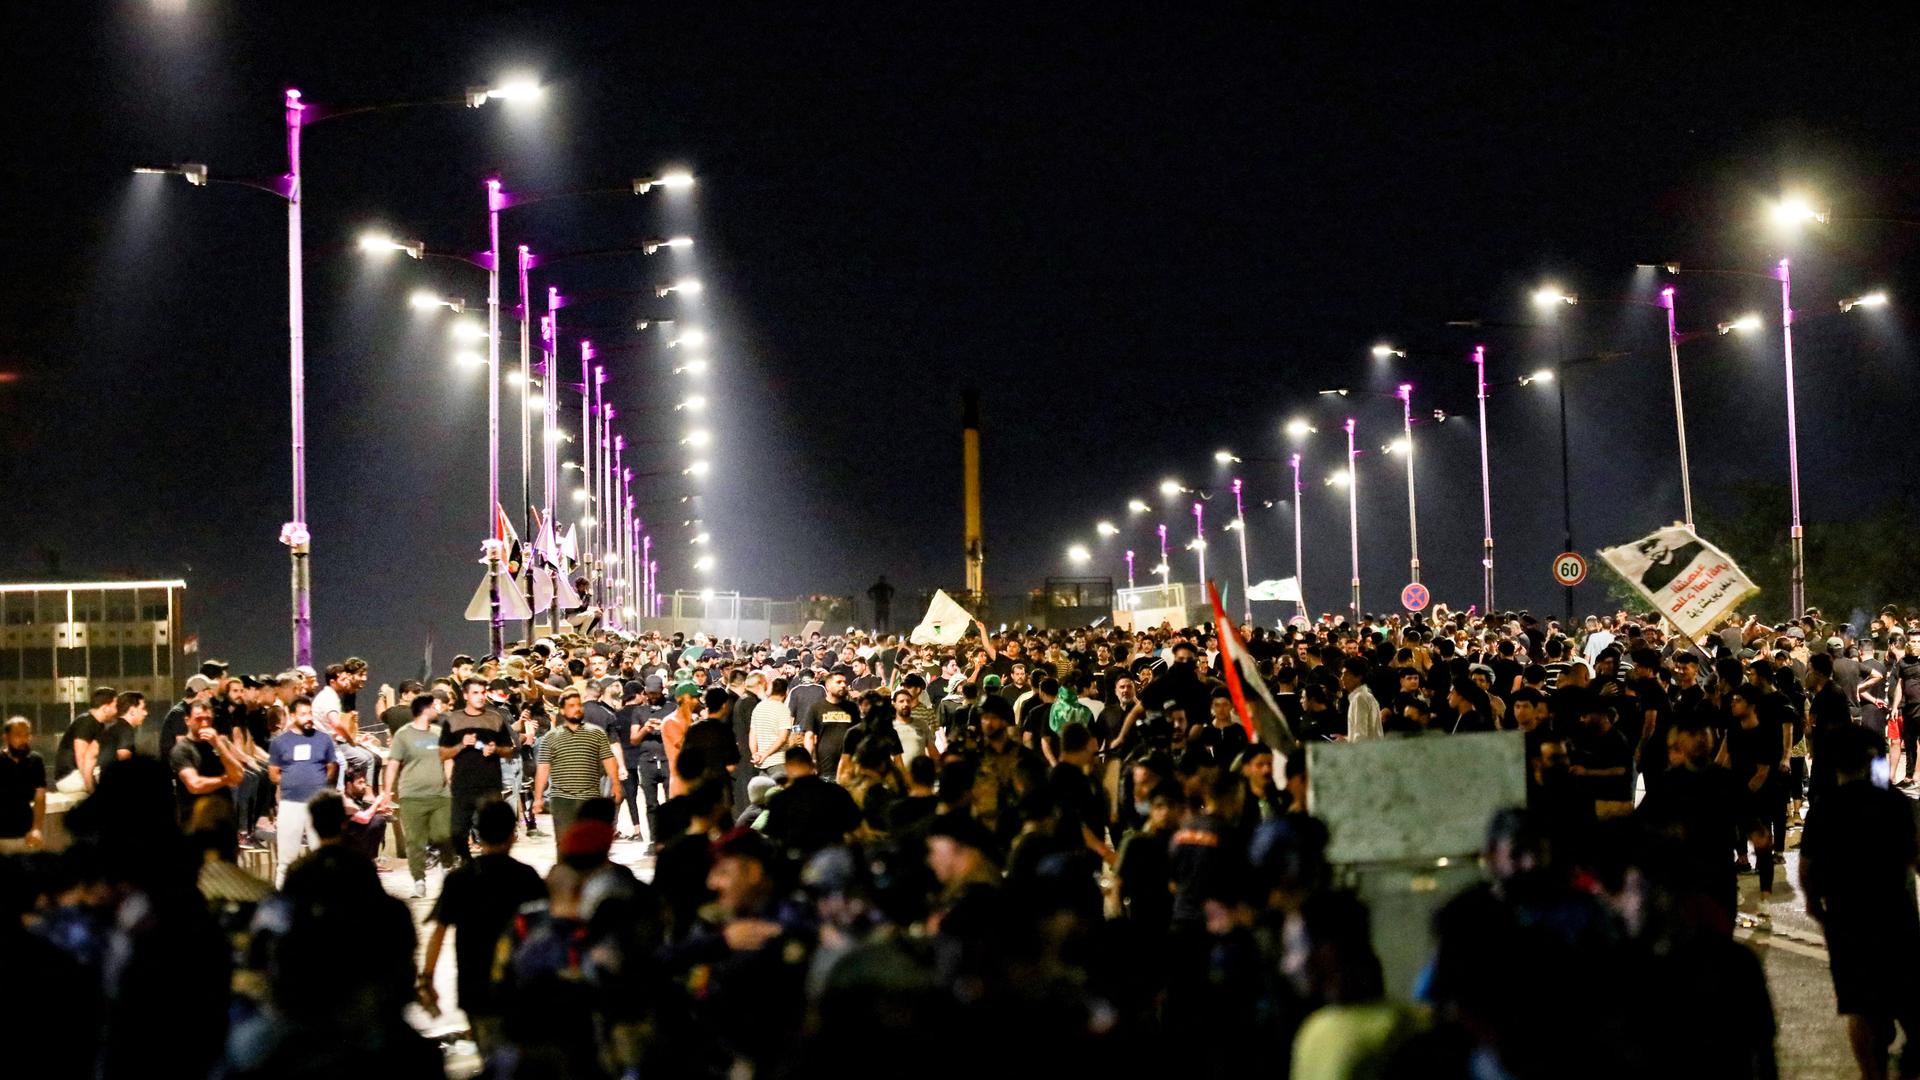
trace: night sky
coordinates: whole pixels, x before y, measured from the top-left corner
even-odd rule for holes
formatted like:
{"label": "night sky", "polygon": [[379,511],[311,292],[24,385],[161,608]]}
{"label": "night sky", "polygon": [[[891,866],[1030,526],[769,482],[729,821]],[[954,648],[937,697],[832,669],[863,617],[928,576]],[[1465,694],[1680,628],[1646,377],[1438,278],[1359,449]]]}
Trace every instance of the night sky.
{"label": "night sky", "polygon": [[[961,387],[982,388],[989,588],[1003,593],[1071,572],[1064,550],[1080,540],[1117,579],[1126,545],[1150,565],[1150,525],[1124,511],[1166,477],[1223,487],[1215,449],[1245,456],[1255,579],[1291,572],[1290,517],[1259,502],[1285,494],[1283,421],[1304,415],[1321,429],[1307,446],[1306,585],[1315,608],[1338,608],[1347,588],[1345,494],[1326,485],[1343,406],[1358,414],[1366,606],[1383,609],[1406,578],[1405,481],[1379,448],[1398,432],[1397,401],[1314,391],[1416,383],[1416,406],[1460,415],[1417,432],[1422,559],[1435,595],[1463,607],[1479,597],[1479,502],[1470,347],[1487,344],[1491,377],[1506,381],[1565,355],[1631,352],[1569,374],[1576,546],[1591,554],[1680,515],[1661,312],[1599,300],[1655,298],[1654,261],[1765,272],[1784,252],[1794,256],[1804,503],[1816,526],[1911,496],[1920,228],[1839,222],[1788,239],[1762,227],[1765,200],[1799,187],[1843,215],[1920,218],[1914,19],[1896,14],[1787,18],[1741,5],[1609,9],[1602,24],[1548,23],[1522,5],[1409,20],[1348,10],[1257,17],[1171,5],[905,6],[277,4],[142,2],[38,5],[10,26],[6,287],[0,302],[0,578],[123,576],[187,578],[191,624],[210,651],[254,670],[286,664],[287,413],[283,204],[261,193],[127,174],[135,162],[206,161],[218,175],[269,177],[284,169],[280,92],[292,84],[321,106],[447,97],[510,72],[535,72],[550,90],[532,109],[422,109],[338,120],[307,132],[308,421],[317,659],[367,655],[381,680],[411,676],[430,627],[441,658],[485,645],[483,625],[460,623],[485,522],[484,388],[404,300],[418,286],[484,299],[484,278],[454,263],[367,262],[353,238],[375,225],[463,252],[485,247],[483,175],[531,192],[613,186],[668,164],[692,168],[700,184],[684,201],[611,196],[515,211],[502,239],[567,252],[686,230],[699,241],[684,261],[609,259],[556,268],[548,279],[573,293],[645,286],[688,268],[706,281],[713,467],[701,513],[721,566],[711,584],[756,595],[862,591],[881,572],[907,592],[962,581],[958,413]],[[1729,513],[1741,482],[1786,480],[1777,286],[1738,278],[1678,278],[1682,331],[1759,310],[1768,330],[1683,347],[1696,501]],[[1558,607],[1547,569],[1560,544],[1558,436],[1551,392],[1503,389],[1490,402],[1502,606]],[[679,465],[682,393],[664,349],[610,357],[636,469]],[[677,513],[661,508],[662,585],[698,587]],[[1526,294],[1547,279],[1584,298],[1543,330]],[[635,298],[572,315],[605,326],[672,306]],[[1895,306],[1839,316],[1834,301],[1880,286]],[[1224,558],[1225,499],[1210,504],[1211,568]],[[518,502],[517,428],[509,421],[503,491]],[[1387,366],[1367,355],[1383,339],[1412,354]],[[1102,545],[1092,526],[1106,517],[1127,531]]]}

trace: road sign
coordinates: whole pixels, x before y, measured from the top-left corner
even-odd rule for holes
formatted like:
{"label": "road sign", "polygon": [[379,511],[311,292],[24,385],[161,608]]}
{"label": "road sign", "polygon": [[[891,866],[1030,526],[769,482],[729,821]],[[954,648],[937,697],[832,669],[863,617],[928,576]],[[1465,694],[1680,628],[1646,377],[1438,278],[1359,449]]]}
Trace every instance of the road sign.
{"label": "road sign", "polygon": [[1431,600],[1428,588],[1416,581],[1407,585],[1400,594],[1401,603],[1409,612],[1419,612],[1425,609]]}
{"label": "road sign", "polygon": [[1587,575],[1587,563],[1584,557],[1576,552],[1563,552],[1555,557],[1553,567],[1554,578],[1560,584],[1569,588],[1580,584]]}

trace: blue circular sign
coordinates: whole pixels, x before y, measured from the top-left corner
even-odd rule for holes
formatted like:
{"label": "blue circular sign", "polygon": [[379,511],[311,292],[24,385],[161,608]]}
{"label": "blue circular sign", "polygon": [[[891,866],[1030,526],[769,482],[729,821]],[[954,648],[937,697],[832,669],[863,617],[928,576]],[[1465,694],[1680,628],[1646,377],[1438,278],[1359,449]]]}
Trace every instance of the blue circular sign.
{"label": "blue circular sign", "polygon": [[1430,602],[1430,595],[1428,589],[1420,583],[1414,582],[1404,587],[1400,595],[1401,602],[1404,608],[1411,612],[1418,612],[1424,610]]}

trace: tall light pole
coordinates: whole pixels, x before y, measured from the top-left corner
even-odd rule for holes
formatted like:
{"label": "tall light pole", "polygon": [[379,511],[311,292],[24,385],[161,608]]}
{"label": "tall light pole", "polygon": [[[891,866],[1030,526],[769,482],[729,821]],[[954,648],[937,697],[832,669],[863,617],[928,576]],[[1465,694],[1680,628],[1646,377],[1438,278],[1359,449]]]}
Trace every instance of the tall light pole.
{"label": "tall light pole", "polygon": [[1243,625],[1250,625],[1253,617],[1251,607],[1247,528],[1244,512],[1243,495],[1243,480],[1237,477],[1232,480],[1232,488],[1235,498],[1236,514],[1234,527],[1238,534],[1240,565],[1242,573]]}
{"label": "tall light pole", "polygon": [[1347,437],[1348,481],[1351,563],[1351,600],[1352,624],[1357,630],[1361,619],[1361,584],[1357,521],[1357,453],[1355,445],[1355,419],[1349,416],[1344,424]]}
{"label": "tall light pole", "polygon": [[1790,484],[1791,521],[1790,538],[1792,560],[1789,603],[1792,617],[1797,619],[1805,610],[1805,574],[1797,447],[1797,423],[1795,373],[1791,330],[1793,317],[1790,299],[1789,260],[1784,258],[1778,262],[1777,275],[1781,288],[1782,331],[1785,372]]}
{"label": "tall light pole", "polygon": [[1196,534],[1194,542],[1194,548],[1196,552],[1200,591],[1203,596],[1206,591],[1207,579],[1205,573],[1205,556],[1206,544],[1204,532],[1203,503],[1197,500],[1192,505],[1192,512],[1196,525]]}
{"label": "tall light pole", "polygon": [[1162,577],[1163,592],[1170,590],[1170,565],[1168,551],[1168,529],[1166,523],[1159,523],[1157,529],[1160,552],[1160,562],[1156,569]]}
{"label": "tall light pole", "polygon": [[305,107],[298,89],[285,90],[285,115],[289,164],[287,177],[288,251],[289,364],[292,472],[292,520],[282,526],[281,541],[289,547],[292,633],[295,665],[312,667],[310,554],[311,536],[307,521],[305,462],[303,255],[302,221],[301,132]]}
{"label": "tall light pole", "polygon": [[1127,570],[1127,586],[1130,591],[1135,588],[1135,552],[1128,548],[1125,552],[1125,559]]}
{"label": "tall light pole", "polygon": [[[1563,518],[1563,551],[1574,551],[1571,523],[1570,449],[1567,417],[1565,381],[1563,370],[1553,380],[1557,394],[1561,458]],[[1578,298],[1551,286],[1545,286],[1534,293],[1532,298],[1535,305],[1545,310],[1553,310],[1562,304],[1570,306],[1578,304]],[[1570,632],[1573,626],[1574,610],[1573,586],[1565,586],[1564,628]],[[1563,369],[1567,363],[1564,324],[1556,317],[1555,326],[1560,365]]]}
{"label": "tall light pole", "polygon": [[1676,291],[1671,285],[1660,290],[1660,303],[1666,312],[1667,331],[1683,504],[1683,523],[1692,530],[1694,520],[1691,494],[1689,458],[1686,439],[1681,372],[1678,348],[1680,339],[1676,323]]}
{"label": "tall light pole", "polygon": [[1295,451],[1290,458],[1292,474],[1295,578],[1298,612],[1303,619],[1308,617],[1304,596],[1304,577],[1302,563],[1302,543],[1301,454]]}
{"label": "tall light pole", "polygon": [[[559,310],[562,301],[556,287],[547,288],[547,314],[544,320],[545,341],[543,355],[543,500],[545,525],[553,545],[554,573],[565,573],[559,561],[558,550],[559,524],[557,518],[559,471],[558,467],[560,434],[558,423],[559,393],[561,385],[558,367],[560,356],[560,335]],[[549,625],[557,633],[560,623],[560,588],[556,585],[550,607]]]}
{"label": "tall light pole", "polygon": [[1405,457],[1410,537],[1410,581],[1416,582],[1420,581],[1420,562],[1418,552],[1417,509],[1415,489],[1413,437],[1411,427],[1411,398],[1412,384],[1403,383],[1398,386],[1397,395],[1403,403],[1403,445]]}
{"label": "tall light pole", "polygon": [[[629,498],[625,495],[623,462],[625,440],[623,434],[612,437],[612,466],[609,472],[609,493],[613,509],[606,527],[610,550],[614,555],[613,588],[609,591],[611,595],[609,625],[618,628],[622,625],[621,614],[625,605],[624,585],[620,583],[631,568],[626,556],[625,539]],[[613,409],[609,407],[609,426]]]}
{"label": "tall light pole", "polygon": [[1473,360],[1476,370],[1480,465],[1483,515],[1483,611],[1489,619],[1494,609],[1494,543],[1491,516],[1489,449],[1487,429],[1487,402],[1488,394],[1485,369],[1485,346],[1475,346]]}
{"label": "tall light pole", "polygon": [[[499,222],[501,183],[496,176],[485,181],[488,197],[489,243],[488,278],[488,353],[489,357],[488,386],[488,539],[493,539],[497,531],[497,516],[500,512],[499,485],[499,396],[500,384],[499,345],[500,255]],[[498,572],[502,551],[497,543],[487,545],[489,592],[489,647],[491,657],[504,656],[503,612],[499,589]]]}
{"label": "tall light pole", "polygon": [[[520,414],[520,466],[521,476],[520,509],[523,522],[522,534],[529,553],[538,539],[533,523],[532,484],[531,396],[534,386],[531,359],[531,301],[528,277],[531,261],[530,248],[523,244],[517,247],[517,279],[520,313],[520,375],[522,391]],[[535,568],[532,559],[523,555],[524,590],[529,612],[523,631],[524,640],[530,644],[534,635],[533,605]],[[550,377],[543,381],[543,393],[554,392]]]}

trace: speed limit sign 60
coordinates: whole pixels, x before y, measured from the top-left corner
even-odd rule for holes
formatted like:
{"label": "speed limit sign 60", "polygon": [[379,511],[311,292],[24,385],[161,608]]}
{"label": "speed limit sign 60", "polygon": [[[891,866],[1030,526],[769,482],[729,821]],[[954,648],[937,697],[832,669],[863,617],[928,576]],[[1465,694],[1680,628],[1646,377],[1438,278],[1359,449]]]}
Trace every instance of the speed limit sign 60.
{"label": "speed limit sign 60", "polygon": [[1581,583],[1587,575],[1587,563],[1584,557],[1576,552],[1564,552],[1555,557],[1553,568],[1553,574],[1556,581],[1563,586],[1572,587]]}

